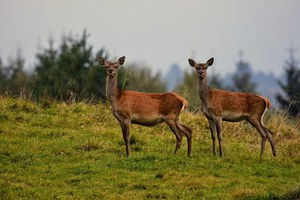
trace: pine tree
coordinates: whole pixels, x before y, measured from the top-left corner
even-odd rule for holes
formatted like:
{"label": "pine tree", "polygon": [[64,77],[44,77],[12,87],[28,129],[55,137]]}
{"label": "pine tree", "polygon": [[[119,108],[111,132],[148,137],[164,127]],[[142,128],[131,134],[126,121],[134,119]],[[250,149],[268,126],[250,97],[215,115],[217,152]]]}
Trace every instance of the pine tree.
{"label": "pine tree", "polygon": [[[81,100],[93,97],[105,99],[104,87],[105,79],[105,69],[99,67],[92,50],[92,46],[87,44],[87,40],[89,36],[85,30],[80,38],[71,35],[63,37],[62,42],[58,49],[54,49],[53,40],[49,39],[49,48],[44,50],[40,53],[37,54],[38,62],[35,69],[36,73],[35,90],[35,94],[36,98],[46,97],[50,97],[55,99],[67,101],[68,100]],[[99,53],[104,53],[104,51],[99,51]],[[98,56],[104,56],[103,54]]]}
{"label": "pine tree", "polygon": [[2,62],[2,60],[0,57],[0,93],[3,94],[5,90],[6,80],[5,72],[3,71],[5,71],[4,66]]}
{"label": "pine tree", "polygon": [[9,95],[9,96],[25,98],[30,98],[31,96],[31,77],[24,71],[25,61],[25,60],[22,55],[20,49],[18,49],[16,58],[9,57],[8,63],[7,65],[3,65],[1,60],[0,63],[0,88],[1,94]]}
{"label": "pine tree", "polygon": [[295,51],[292,47],[289,51],[289,60],[285,61],[285,79],[286,77],[285,84],[282,80],[278,80],[278,82],[280,86],[284,93],[285,94],[278,94],[276,97],[282,109],[283,109],[287,110],[290,115],[294,117],[298,115],[300,111],[300,70],[298,67],[298,63],[295,58],[294,55],[294,51]]}
{"label": "pine tree", "polygon": [[7,81],[7,88],[9,92],[12,96],[24,98],[28,97],[29,99],[31,96],[31,83],[29,75],[26,74],[24,70],[25,63],[25,59],[21,56],[21,51],[19,50],[16,58],[14,59],[10,59],[10,64],[9,62],[8,68],[10,71],[10,75]]}
{"label": "pine tree", "polygon": [[233,85],[232,90],[240,92],[255,92],[256,86],[256,85],[252,80],[252,75],[251,68],[250,64],[244,61],[243,62],[242,56],[243,52],[240,52],[240,57],[241,57],[236,66],[236,72],[233,74],[232,79]]}

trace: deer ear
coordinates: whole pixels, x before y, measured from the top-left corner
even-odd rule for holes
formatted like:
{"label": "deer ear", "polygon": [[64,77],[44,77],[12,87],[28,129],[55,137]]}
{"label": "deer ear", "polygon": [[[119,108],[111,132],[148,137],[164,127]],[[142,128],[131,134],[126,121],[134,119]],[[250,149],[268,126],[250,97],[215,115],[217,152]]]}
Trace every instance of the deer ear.
{"label": "deer ear", "polygon": [[120,65],[123,65],[125,61],[125,56],[121,57],[120,57],[118,61],[119,66]]}
{"label": "deer ear", "polygon": [[214,60],[214,58],[210,58],[206,63],[207,67],[211,66],[213,64]]}
{"label": "deer ear", "polygon": [[105,65],[105,59],[104,59],[101,57],[96,58],[98,59],[100,65],[103,65],[101,66]]}
{"label": "deer ear", "polygon": [[191,67],[193,67],[197,64],[196,63],[194,60],[190,59],[188,59],[188,61]]}

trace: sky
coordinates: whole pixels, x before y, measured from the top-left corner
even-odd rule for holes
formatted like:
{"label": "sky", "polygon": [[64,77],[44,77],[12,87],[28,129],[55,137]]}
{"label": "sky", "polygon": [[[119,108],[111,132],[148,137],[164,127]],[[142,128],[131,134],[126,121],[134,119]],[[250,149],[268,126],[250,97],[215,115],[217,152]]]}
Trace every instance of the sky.
{"label": "sky", "polygon": [[243,60],[249,62],[255,71],[271,72],[277,75],[283,73],[284,61],[289,58],[288,50],[291,46],[296,49],[295,56],[300,61],[300,0],[294,0],[161,0],[50,0],[0,0],[0,56],[5,64],[9,56],[16,56],[17,50],[21,49],[27,69],[32,69],[36,60],[35,56],[40,50],[48,47],[48,41],[51,36],[54,40],[56,45],[60,44],[62,36],[70,33],[81,36],[85,28],[90,35],[88,43],[93,46],[94,53],[104,46],[114,58],[126,56],[126,63],[141,63],[141,65],[150,67],[155,71],[166,72],[172,64],[177,63],[183,69],[189,68],[188,58],[192,58],[199,62],[205,62],[211,57],[215,58],[214,68],[217,73],[224,75],[235,70],[235,65],[241,56],[239,52],[243,52]]}

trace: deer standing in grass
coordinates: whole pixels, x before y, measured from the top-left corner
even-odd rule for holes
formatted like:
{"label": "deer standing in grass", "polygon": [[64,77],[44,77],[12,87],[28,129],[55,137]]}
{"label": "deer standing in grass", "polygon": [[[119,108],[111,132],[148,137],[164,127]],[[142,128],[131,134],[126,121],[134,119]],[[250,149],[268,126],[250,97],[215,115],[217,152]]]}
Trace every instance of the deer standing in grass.
{"label": "deer standing in grass", "polygon": [[117,86],[117,70],[125,61],[125,56],[119,58],[117,62],[108,62],[102,58],[98,58],[99,64],[106,67],[106,96],[110,103],[114,115],[118,121],[121,127],[126,148],[127,157],[131,155],[130,144],[130,129],[129,127],[131,123],[147,126],[153,126],[163,122],[167,124],[175,135],[177,141],[175,150],[175,154],[177,153],[180,147],[183,135],[187,136],[188,150],[188,157],[191,153],[192,131],[186,126],[181,124],[179,120],[179,113],[187,107],[188,103],[184,98],[175,93],[145,93],[133,91],[119,90]]}
{"label": "deer standing in grass", "polygon": [[272,132],[264,126],[263,121],[263,117],[265,113],[270,106],[270,102],[267,98],[254,94],[249,93],[231,92],[209,88],[207,83],[206,72],[207,68],[213,64],[214,59],[212,58],[205,63],[197,63],[191,59],[188,60],[190,65],[196,69],[199,82],[199,95],[201,102],[201,109],[204,114],[208,120],[213,144],[213,153],[216,154],[215,135],[216,131],[218,136],[220,155],[221,157],[223,155],[222,144],[222,120],[225,121],[237,122],[238,121],[245,120],[255,127],[262,137],[261,150],[260,156],[262,156],[264,151],[266,140],[268,139],[270,142],[273,154],[273,156],[276,156],[276,151]]}

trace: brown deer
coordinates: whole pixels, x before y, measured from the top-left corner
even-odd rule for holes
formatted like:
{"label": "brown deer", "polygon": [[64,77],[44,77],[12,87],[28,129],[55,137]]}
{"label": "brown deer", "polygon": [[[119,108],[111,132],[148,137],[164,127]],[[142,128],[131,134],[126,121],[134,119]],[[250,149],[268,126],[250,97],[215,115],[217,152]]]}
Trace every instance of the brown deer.
{"label": "brown deer", "polygon": [[220,156],[224,155],[223,154],[222,145],[222,120],[225,121],[235,122],[239,121],[244,120],[248,121],[252,126],[254,126],[261,135],[262,139],[260,157],[263,154],[267,138],[270,142],[273,154],[273,156],[276,156],[276,151],[272,132],[264,126],[263,121],[263,117],[265,113],[270,106],[270,102],[267,98],[254,94],[249,93],[231,92],[209,88],[207,83],[206,72],[207,68],[213,64],[215,58],[211,58],[205,63],[197,63],[191,59],[188,60],[190,65],[196,69],[199,82],[199,95],[201,102],[201,109],[207,119],[209,123],[213,145],[213,153],[216,154],[215,139],[215,133],[217,132],[218,139],[219,143]]}
{"label": "brown deer", "polygon": [[98,60],[100,65],[105,66],[106,70],[106,94],[108,101],[109,101],[114,115],[118,121],[121,127],[126,148],[127,157],[131,155],[130,146],[130,129],[129,127],[131,123],[147,126],[153,126],[163,122],[167,124],[175,135],[177,141],[175,150],[175,154],[177,153],[180,147],[183,135],[187,136],[188,150],[188,156],[191,156],[192,131],[186,126],[181,124],[179,118],[179,114],[188,106],[188,102],[182,97],[175,93],[145,93],[133,91],[121,90],[117,88],[117,73],[118,69],[125,61],[125,56],[119,58],[117,62],[108,62],[104,59],[100,57]]}

